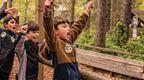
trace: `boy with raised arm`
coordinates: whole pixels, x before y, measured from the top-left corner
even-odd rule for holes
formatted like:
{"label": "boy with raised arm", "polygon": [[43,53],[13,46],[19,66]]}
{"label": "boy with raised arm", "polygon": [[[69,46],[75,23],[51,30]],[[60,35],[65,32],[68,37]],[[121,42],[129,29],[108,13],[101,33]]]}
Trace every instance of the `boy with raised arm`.
{"label": "boy with raised arm", "polygon": [[44,26],[46,33],[46,42],[49,47],[51,51],[55,52],[55,55],[54,53],[56,60],[55,58],[54,73],[53,80],[80,80],[79,72],[78,68],[78,64],[76,60],[76,51],[74,47],[73,46],[74,41],[75,41],[80,33],[81,33],[85,26],[88,19],[89,13],[93,7],[93,1],[89,1],[86,6],[86,8],[84,12],[82,14],[72,25],[73,26],[69,26],[69,24],[68,20],[62,17],[56,16],[58,17],[53,18],[52,14],[53,0],[46,0],[45,3],[45,10],[43,16],[44,22]]}

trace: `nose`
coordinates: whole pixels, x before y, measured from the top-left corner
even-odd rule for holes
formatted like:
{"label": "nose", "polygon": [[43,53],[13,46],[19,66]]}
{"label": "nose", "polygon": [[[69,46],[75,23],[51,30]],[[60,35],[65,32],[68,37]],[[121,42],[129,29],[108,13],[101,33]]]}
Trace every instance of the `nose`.
{"label": "nose", "polygon": [[14,28],[18,26],[17,23],[13,23],[13,26]]}
{"label": "nose", "polygon": [[68,31],[70,31],[70,27],[69,26]]}

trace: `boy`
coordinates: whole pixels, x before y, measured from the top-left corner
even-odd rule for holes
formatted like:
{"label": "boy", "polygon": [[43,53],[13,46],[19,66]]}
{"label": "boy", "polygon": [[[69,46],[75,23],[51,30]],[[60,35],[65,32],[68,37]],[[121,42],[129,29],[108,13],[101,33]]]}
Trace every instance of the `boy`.
{"label": "boy", "polygon": [[62,17],[55,17],[53,21],[52,10],[53,4],[53,0],[46,0],[45,3],[45,9],[43,17],[44,21],[44,26],[46,33],[46,40],[47,44],[49,47],[51,51],[55,52],[55,54],[54,54],[56,59],[55,62],[55,67],[54,65],[55,70],[54,71],[54,75],[53,80],[80,80],[78,66],[78,64],[76,60],[76,52],[73,46],[72,46],[74,42],[77,38],[78,36],[82,31],[82,30],[85,26],[86,22],[88,18],[88,14],[91,10],[93,6],[93,1],[89,1],[87,4],[86,8],[83,14],[73,23],[71,27],[69,25],[68,21],[66,20]]}
{"label": "boy", "polygon": [[7,16],[9,17],[5,17],[3,22],[4,28],[5,29],[1,28],[0,29],[0,80],[8,80],[10,73],[12,69],[13,62],[14,56],[14,50],[16,42],[16,35],[15,30],[17,26],[16,26],[18,21],[17,19],[11,16]]}
{"label": "boy", "polygon": [[40,62],[44,64],[49,65],[49,62],[45,61],[46,60],[42,58],[44,57],[39,57],[41,56],[37,53],[39,53],[38,42],[39,33],[37,32],[39,32],[39,28],[38,24],[35,23],[31,21],[27,23],[26,23],[21,27],[21,31],[20,31],[22,34],[19,40],[19,41],[16,46],[15,51],[17,54],[20,62],[20,66],[18,74],[16,77],[17,77],[17,80],[37,80],[38,72],[38,62]]}
{"label": "boy", "polygon": [[29,80],[37,80],[38,72],[38,54],[39,50],[38,45],[39,29],[39,28],[38,24],[37,24],[33,22],[29,22],[28,24],[28,28],[26,34],[26,38],[24,42],[24,50],[26,54],[26,60],[27,58],[26,65],[26,77],[25,75],[26,78],[24,79]]}

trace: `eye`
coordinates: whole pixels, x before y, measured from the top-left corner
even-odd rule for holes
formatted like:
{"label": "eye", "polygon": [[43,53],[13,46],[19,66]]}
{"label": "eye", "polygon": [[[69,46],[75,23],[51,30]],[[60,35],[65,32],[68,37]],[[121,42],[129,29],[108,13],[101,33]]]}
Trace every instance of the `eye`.
{"label": "eye", "polygon": [[14,21],[10,21],[11,24],[14,24],[16,22]]}
{"label": "eye", "polygon": [[63,25],[64,28],[68,27],[66,26],[68,25]]}
{"label": "eye", "polygon": [[9,22],[12,24],[15,22],[13,21]]}
{"label": "eye", "polygon": [[39,31],[37,31],[37,34],[39,34]]}

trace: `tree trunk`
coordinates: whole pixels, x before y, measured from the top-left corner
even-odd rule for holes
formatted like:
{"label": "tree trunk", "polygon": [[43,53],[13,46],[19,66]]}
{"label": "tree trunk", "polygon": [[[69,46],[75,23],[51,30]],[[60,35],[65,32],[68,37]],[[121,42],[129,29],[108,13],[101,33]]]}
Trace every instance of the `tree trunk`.
{"label": "tree trunk", "polygon": [[116,13],[116,6],[117,0],[111,0],[111,16],[110,27],[110,31],[113,31],[114,27],[116,23],[116,16],[117,18]]}
{"label": "tree trunk", "polygon": [[27,16],[28,8],[29,1],[27,0],[25,0],[25,15],[24,20],[25,18],[24,22],[28,21],[27,20]]}
{"label": "tree trunk", "polygon": [[[40,35],[39,41],[42,42],[44,38],[44,34],[43,21],[43,16],[42,12],[44,7],[44,1],[46,0],[36,0],[36,21],[39,25],[40,27],[40,33],[41,37]],[[39,64],[39,73],[38,80],[44,80],[44,66],[41,64]]]}
{"label": "tree trunk", "polygon": [[9,8],[13,7],[12,6],[12,4],[13,0],[9,0]]}
{"label": "tree trunk", "polygon": [[89,30],[90,26],[91,16],[91,11],[89,14],[89,17],[87,21],[85,30]]}
{"label": "tree trunk", "polygon": [[[85,30],[89,30],[90,26],[91,18],[91,11],[89,14],[89,17],[87,21]],[[89,1],[91,0],[86,0]]]}
{"label": "tree trunk", "polygon": [[74,20],[75,6],[75,0],[70,0],[70,22],[72,23]]}
{"label": "tree trunk", "polygon": [[126,28],[127,32],[127,36],[129,37],[129,25],[131,22],[131,14],[132,4],[132,0],[122,0],[122,6],[121,4],[122,9],[121,14],[121,19],[120,19]]}
{"label": "tree trunk", "polygon": [[110,21],[108,21],[110,16],[109,13],[110,15],[109,10],[109,4],[110,0],[96,0],[98,1],[97,4],[98,5],[97,8],[97,15],[96,20],[97,18],[96,24],[97,22],[96,28],[95,41],[95,45],[101,47],[105,47],[105,44],[106,32],[108,28],[106,27],[110,27],[109,26],[108,22]]}
{"label": "tree trunk", "polygon": [[106,20],[106,24],[105,22],[106,31],[107,33],[110,29],[110,25],[111,17],[111,0],[107,0],[106,7],[106,13],[105,11],[106,17],[105,16]]}
{"label": "tree trunk", "polygon": [[127,27],[129,26],[131,19],[131,14],[132,4],[132,0],[122,0],[122,4],[121,8],[122,6],[121,16],[121,20],[123,24]]}
{"label": "tree trunk", "polygon": [[135,8],[135,4],[136,0],[132,0],[132,8],[134,9]]}

